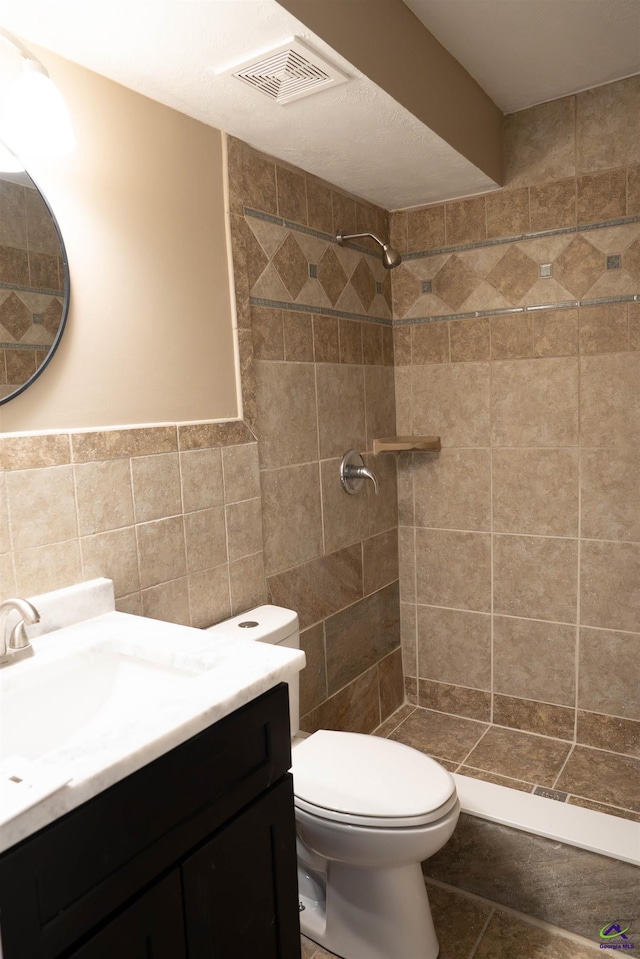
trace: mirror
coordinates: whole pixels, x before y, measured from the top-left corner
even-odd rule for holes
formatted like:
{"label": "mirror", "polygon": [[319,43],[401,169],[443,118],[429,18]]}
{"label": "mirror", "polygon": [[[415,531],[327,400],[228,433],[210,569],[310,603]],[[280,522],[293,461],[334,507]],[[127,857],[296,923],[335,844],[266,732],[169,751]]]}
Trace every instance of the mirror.
{"label": "mirror", "polygon": [[66,253],[57,223],[46,201],[27,172],[3,172],[0,168],[0,405],[22,393],[43,371],[53,356],[63,332],[68,312],[70,286]]}

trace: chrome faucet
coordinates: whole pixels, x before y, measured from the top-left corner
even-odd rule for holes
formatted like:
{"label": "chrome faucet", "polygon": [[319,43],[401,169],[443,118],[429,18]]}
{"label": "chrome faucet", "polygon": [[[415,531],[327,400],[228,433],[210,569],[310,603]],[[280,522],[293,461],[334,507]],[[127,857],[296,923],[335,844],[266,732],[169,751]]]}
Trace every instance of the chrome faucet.
{"label": "chrome faucet", "polygon": [[[39,612],[29,601],[11,597],[0,604],[0,668],[33,655],[33,649],[25,631],[25,624],[32,625],[39,622],[40,618]],[[6,621],[12,611],[17,611],[22,617],[12,630],[8,642],[6,640]]]}
{"label": "chrome faucet", "polygon": [[355,494],[360,491],[364,478],[368,479],[373,483],[375,495],[378,495],[379,491],[378,481],[376,476],[372,470],[365,466],[361,455],[355,450],[350,450],[345,453],[340,466],[340,476],[342,485],[345,491],[351,494]]}

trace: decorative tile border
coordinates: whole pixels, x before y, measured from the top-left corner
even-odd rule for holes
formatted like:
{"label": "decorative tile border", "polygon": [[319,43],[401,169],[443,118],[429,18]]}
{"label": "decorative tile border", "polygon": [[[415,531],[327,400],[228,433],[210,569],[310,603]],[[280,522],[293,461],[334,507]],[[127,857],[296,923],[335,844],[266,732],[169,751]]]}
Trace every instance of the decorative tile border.
{"label": "decorative tile border", "polygon": [[17,284],[16,283],[0,282],[0,290],[6,290],[12,292],[24,292],[32,294],[41,294],[54,296],[59,298],[64,297],[64,290],[57,290]]}
{"label": "decorative tile border", "polygon": [[364,314],[359,314],[322,307],[317,307],[298,303],[272,300],[256,297],[250,297],[250,304],[254,306],[265,307],[289,311],[334,317],[341,319],[347,319],[384,326],[391,327],[395,325],[391,319],[379,318]]}
{"label": "decorative tile border", "polygon": [[[248,207],[243,207],[244,215],[250,217],[263,220],[296,232],[302,233],[333,244],[339,246],[335,235],[323,232],[284,218],[262,212]],[[355,242],[349,241],[349,248],[355,250],[378,259],[378,254],[369,248]]]}
{"label": "decorative tile border", "polygon": [[463,313],[426,316],[422,317],[410,317],[399,320],[394,320],[392,324],[394,328],[452,320],[458,320],[527,313],[552,311],[610,304],[621,303],[640,302],[640,294],[633,295],[568,301],[556,303],[482,311],[474,311]]}

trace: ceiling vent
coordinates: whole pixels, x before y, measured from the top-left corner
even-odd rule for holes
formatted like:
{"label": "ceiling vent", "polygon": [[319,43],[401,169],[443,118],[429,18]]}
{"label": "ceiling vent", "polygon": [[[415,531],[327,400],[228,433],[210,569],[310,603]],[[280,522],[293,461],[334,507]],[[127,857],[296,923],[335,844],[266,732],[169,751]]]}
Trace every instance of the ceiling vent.
{"label": "ceiling vent", "polygon": [[349,78],[297,39],[291,39],[251,58],[220,71],[220,75],[230,75],[257,90],[278,104],[285,104],[347,81]]}

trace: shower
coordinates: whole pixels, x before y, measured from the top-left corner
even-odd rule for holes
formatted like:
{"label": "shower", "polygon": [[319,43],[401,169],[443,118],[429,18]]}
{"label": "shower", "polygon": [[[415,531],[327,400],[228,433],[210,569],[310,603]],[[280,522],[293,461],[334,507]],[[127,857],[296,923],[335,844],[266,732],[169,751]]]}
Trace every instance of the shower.
{"label": "shower", "polygon": [[350,240],[367,237],[373,239],[382,249],[382,258],[383,266],[388,270],[395,268],[400,264],[402,259],[400,254],[392,247],[388,244],[383,242],[375,233],[368,232],[349,234],[342,230],[339,230],[336,235],[336,239],[339,245],[343,245]]}

